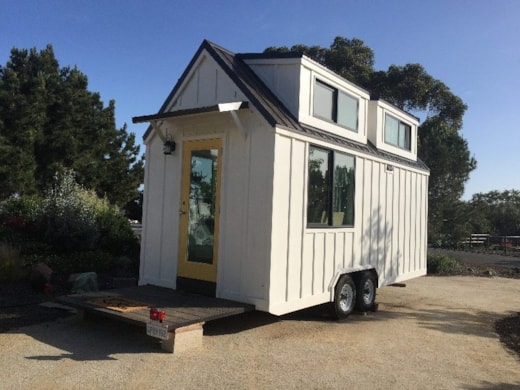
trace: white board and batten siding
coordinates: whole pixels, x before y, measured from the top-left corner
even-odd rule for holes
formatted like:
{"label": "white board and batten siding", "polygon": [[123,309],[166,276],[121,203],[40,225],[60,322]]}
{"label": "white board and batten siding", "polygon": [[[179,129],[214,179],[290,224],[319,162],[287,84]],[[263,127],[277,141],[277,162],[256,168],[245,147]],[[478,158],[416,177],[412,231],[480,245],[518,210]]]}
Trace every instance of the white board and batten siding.
{"label": "white board and batten siding", "polygon": [[[329,142],[326,137],[314,137],[302,131],[299,124],[305,124],[344,137],[344,130],[333,124],[320,121],[312,116],[312,91],[317,77],[359,98],[359,132],[347,132],[345,137],[366,146],[369,140],[379,150],[385,112],[402,115],[384,102],[371,103],[367,93],[306,58],[280,60],[271,65],[264,60],[249,60],[250,67],[276,95],[298,121],[298,125],[273,125],[262,112],[279,103],[258,89],[248,95],[243,84],[238,85],[224,62],[231,54],[222,52],[218,58],[218,49],[205,42],[177,84],[154,123],[153,131],[147,133],[140,277],[139,283],[175,288],[178,269],[180,205],[183,143],[189,140],[220,138],[222,142],[220,216],[216,286],[216,296],[256,305],[257,309],[279,315],[333,300],[334,288],[340,274],[372,268],[377,272],[379,287],[426,274],[428,170],[416,162],[415,149],[409,154],[394,153],[398,158],[387,158],[369,148],[350,148],[339,142]],[[308,155],[311,144],[355,156],[355,217],[353,227],[307,228]],[[213,111],[179,116],[164,116],[165,113],[247,101],[249,106],[234,113]],[[178,146],[172,155],[164,156],[162,148],[166,135],[172,136]],[[259,94],[259,99],[247,99],[255,94]],[[418,125],[412,120],[412,131]]]}
{"label": "white board and batten siding", "polygon": [[273,184],[273,213],[269,302],[269,312],[279,315],[333,300],[334,285],[341,274],[373,267],[379,275],[379,287],[426,274],[426,232],[428,176],[427,172],[393,163],[393,170],[387,170],[389,162],[355,152],[349,149],[337,147],[333,149],[355,156],[355,222],[353,227],[337,228],[307,228],[307,159],[310,145],[331,146],[279,130],[276,136],[274,177]]}

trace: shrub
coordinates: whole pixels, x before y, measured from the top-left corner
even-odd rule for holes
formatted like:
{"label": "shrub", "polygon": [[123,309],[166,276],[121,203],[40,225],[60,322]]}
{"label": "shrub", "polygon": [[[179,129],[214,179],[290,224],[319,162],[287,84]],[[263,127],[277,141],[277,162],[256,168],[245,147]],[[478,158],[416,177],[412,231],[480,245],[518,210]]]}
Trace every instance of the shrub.
{"label": "shrub", "polygon": [[21,246],[27,242],[42,234],[41,229],[41,222],[43,211],[42,199],[35,196],[23,196],[21,197],[11,198],[7,200],[0,205],[0,241],[4,242],[8,242],[14,245]]}
{"label": "shrub", "polygon": [[95,209],[88,204],[84,202],[84,193],[86,190],[76,183],[75,176],[73,171],[65,171],[63,174],[55,176],[55,182],[48,192],[44,200],[44,210],[45,238],[48,243],[62,250],[68,251],[73,250],[90,250],[95,248],[99,235],[99,230],[96,223],[95,213]]}
{"label": "shrub", "polygon": [[97,218],[98,225],[100,229],[100,235],[99,248],[110,252],[115,255],[124,255],[133,258],[139,257],[139,242],[133,231],[127,218],[117,209],[111,208],[98,213]]}
{"label": "shrub", "polygon": [[41,262],[47,265],[57,274],[67,274],[89,272],[105,273],[111,270],[114,266],[116,259],[111,254],[101,250],[92,250],[88,251],[81,251],[57,254],[34,254],[26,256],[26,264],[33,265]]}
{"label": "shrub", "polygon": [[452,274],[456,274],[460,273],[463,269],[463,265],[456,259],[447,255],[441,254],[428,254],[427,261],[427,274],[437,274],[441,275]]}
{"label": "shrub", "polygon": [[17,281],[21,279],[24,275],[24,266],[22,258],[18,249],[6,243],[0,243],[0,281]]}
{"label": "shrub", "polygon": [[21,248],[21,254],[28,265],[44,262],[57,273],[72,273],[92,271],[97,272],[106,272],[115,268],[120,272],[129,273],[138,271],[140,245],[132,230],[128,220],[121,211],[104,199],[98,197],[94,191],[87,190],[76,183],[74,172],[70,170],[55,176],[54,183],[43,199],[35,197],[22,197],[12,198],[0,204],[0,242],[8,243],[12,246]]}

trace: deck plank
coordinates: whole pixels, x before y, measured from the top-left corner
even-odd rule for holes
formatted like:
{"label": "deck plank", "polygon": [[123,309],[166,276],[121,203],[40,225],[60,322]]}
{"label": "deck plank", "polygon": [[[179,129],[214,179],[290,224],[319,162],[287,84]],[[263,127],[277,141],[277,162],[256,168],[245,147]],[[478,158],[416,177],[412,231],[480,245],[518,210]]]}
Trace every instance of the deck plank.
{"label": "deck plank", "polygon": [[[149,319],[149,307],[155,307],[166,312],[166,319],[164,323],[170,331],[186,326],[198,323],[205,322],[254,310],[254,306],[228,300],[181,292],[167,288],[148,285],[144,286],[128,287],[92,293],[76,294],[59,297],[58,301],[89,312],[145,327]],[[148,307],[126,312],[121,312],[98,306],[87,301],[103,297],[118,297],[142,303]]]}

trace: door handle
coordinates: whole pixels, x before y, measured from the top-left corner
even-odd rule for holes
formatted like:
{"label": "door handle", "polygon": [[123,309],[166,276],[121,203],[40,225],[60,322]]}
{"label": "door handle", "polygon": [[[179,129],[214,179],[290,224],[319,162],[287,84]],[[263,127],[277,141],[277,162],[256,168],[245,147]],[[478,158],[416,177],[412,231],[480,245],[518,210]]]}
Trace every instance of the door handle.
{"label": "door handle", "polygon": [[180,211],[179,209],[179,215],[182,215],[186,214],[186,211],[185,211],[181,209]]}

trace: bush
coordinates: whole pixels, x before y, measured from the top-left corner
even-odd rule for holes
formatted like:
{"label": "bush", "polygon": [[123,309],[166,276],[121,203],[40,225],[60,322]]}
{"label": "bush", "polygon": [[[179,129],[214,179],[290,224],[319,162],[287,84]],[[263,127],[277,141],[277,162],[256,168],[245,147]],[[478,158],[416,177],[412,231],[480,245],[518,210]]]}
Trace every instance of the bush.
{"label": "bush", "polygon": [[99,248],[110,252],[115,255],[122,255],[138,259],[140,246],[139,241],[135,235],[127,218],[118,210],[113,208],[111,209],[106,209],[98,213],[97,218],[98,225],[100,229],[100,235]]}
{"label": "bush", "polygon": [[463,265],[456,259],[447,255],[441,254],[428,254],[427,259],[427,273],[430,274],[446,275],[449,274],[456,274],[460,273],[463,269]]}
{"label": "bush", "polygon": [[0,206],[0,241],[10,243],[14,245],[21,246],[33,238],[42,234],[41,227],[41,222],[43,211],[42,199],[34,196],[21,196],[23,197],[11,198],[4,202]]}
{"label": "bush", "polygon": [[24,275],[24,266],[23,261],[20,255],[20,251],[16,248],[6,243],[0,243],[0,281],[17,281],[21,279]]}
{"label": "bush", "polygon": [[34,254],[26,256],[26,264],[33,265],[39,263],[43,263],[47,265],[57,274],[67,274],[88,272],[105,273],[112,270],[116,262],[116,258],[109,253],[99,250],[92,250],[90,251],[81,251],[57,254]]}
{"label": "bush", "polygon": [[47,242],[55,247],[65,251],[78,250],[91,250],[95,248],[99,237],[99,230],[96,221],[95,212],[95,208],[85,202],[85,192],[89,192],[76,183],[73,171],[67,171],[60,175],[56,175],[54,184],[48,192],[44,200],[44,212],[45,238]]}
{"label": "bush", "polygon": [[106,272],[117,268],[118,272],[129,273],[138,271],[140,245],[132,230],[129,222],[122,212],[105,199],[100,198],[92,191],[85,189],[75,182],[74,171],[66,171],[62,174],[56,176],[54,184],[47,192],[44,198],[30,197],[20,197],[12,198],[0,204],[0,242],[9,243],[12,247],[21,247],[21,255],[28,265],[44,262],[57,273],[71,273],[92,271],[97,272]]}

